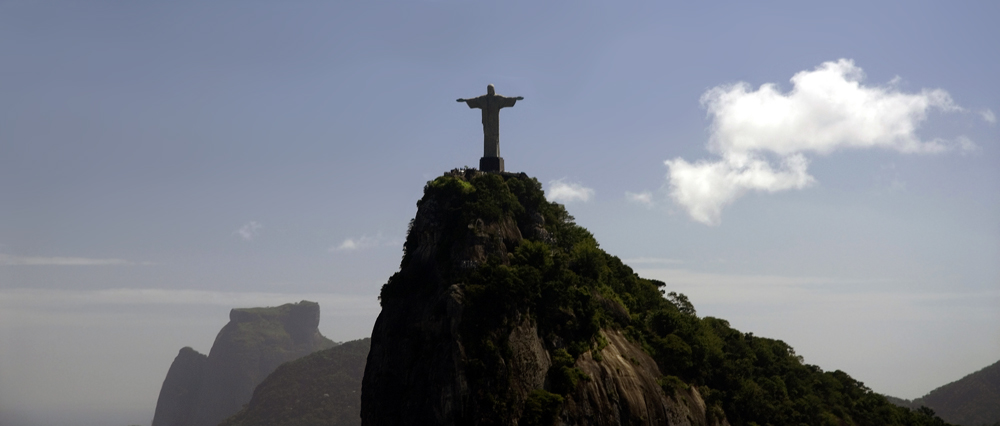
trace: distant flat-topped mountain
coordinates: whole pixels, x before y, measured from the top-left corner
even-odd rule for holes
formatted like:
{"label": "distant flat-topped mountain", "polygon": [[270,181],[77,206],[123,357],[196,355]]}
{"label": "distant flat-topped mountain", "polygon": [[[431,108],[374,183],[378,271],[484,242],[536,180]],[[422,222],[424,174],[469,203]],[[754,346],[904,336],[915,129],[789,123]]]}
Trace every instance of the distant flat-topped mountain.
{"label": "distant flat-topped mountain", "polygon": [[181,350],[171,366],[162,386],[152,424],[154,426],[213,426],[235,413],[250,400],[255,387],[280,365],[322,349],[333,347],[335,343],[324,337],[318,331],[320,310],[316,302],[303,301],[298,303],[266,308],[233,309],[230,313],[230,321],[219,333],[207,357],[187,347]]}
{"label": "distant flat-topped mountain", "polygon": [[926,395],[911,401],[895,398],[890,399],[898,405],[918,409],[922,406],[930,407],[939,416],[946,421],[963,426],[991,426],[1000,424],[1000,361],[993,364],[954,382],[945,385],[933,390]]}

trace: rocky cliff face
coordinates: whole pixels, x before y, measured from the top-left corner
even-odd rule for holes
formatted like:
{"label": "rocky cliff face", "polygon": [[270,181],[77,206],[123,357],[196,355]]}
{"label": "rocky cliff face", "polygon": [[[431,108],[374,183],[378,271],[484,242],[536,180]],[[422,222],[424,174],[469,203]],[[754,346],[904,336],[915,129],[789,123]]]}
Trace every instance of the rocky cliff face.
{"label": "rocky cliff face", "polygon": [[[600,271],[590,271],[593,262],[606,262],[589,233],[574,225],[561,206],[544,201],[538,182],[523,175],[486,173],[456,170],[428,184],[406,241],[401,268],[382,289],[381,300],[383,309],[375,324],[363,384],[361,417],[364,425],[554,425],[701,425],[725,423],[724,416],[712,416],[695,387],[665,385],[656,362],[618,329],[613,318],[630,321],[629,311],[618,302],[600,294]],[[654,284],[639,279],[630,272],[616,283],[626,282],[659,295]]]}
{"label": "rocky cliff face", "polygon": [[255,387],[280,365],[319,350],[335,345],[318,332],[319,305],[314,302],[303,301],[296,304],[288,304],[272,308],[233,309],[230,313],[230,321],[219,333],[208,356],[201,355],[189,348],[183,349],[172,365],[161,389],[152,426],[214,426],[237,411],[250,400]]}
{"label": "rocky cliff face", "polygon": [[608,331],[601,333],[609,343],[600,353],[601,361],[597,361],[590,352],[584,354],[576,363],[591,380],[585,381],[574,392],[565,411],[565,424],[582,425],[611,425],[634,424],[669,425],[706,425],[711,423],[707,417],[706,405],[696,387],[672,390],[668,395],[658,381],[662,375],[654,360],[640,348],[628,341],[619,331]]}

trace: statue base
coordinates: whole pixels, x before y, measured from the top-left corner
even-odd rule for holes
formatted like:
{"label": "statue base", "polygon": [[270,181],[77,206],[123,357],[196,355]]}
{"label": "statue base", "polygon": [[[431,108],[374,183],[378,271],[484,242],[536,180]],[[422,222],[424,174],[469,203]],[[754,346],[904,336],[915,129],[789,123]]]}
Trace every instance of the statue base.
{"label": "statue base", "polygon": [[480,165],[479,170],[486,172],[504,172],[504,161],[502,157],[482,157],[480,160]]}

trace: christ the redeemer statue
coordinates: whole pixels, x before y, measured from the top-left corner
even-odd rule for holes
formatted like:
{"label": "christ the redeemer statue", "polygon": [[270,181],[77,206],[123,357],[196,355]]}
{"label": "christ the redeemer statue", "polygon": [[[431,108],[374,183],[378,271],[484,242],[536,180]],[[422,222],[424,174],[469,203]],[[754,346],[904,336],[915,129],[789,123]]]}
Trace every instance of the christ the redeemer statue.
{"label": "christ the redeemer statue", "polygon": [[495,94],[495,87],[491,83],[487,88],[487,94],[471,99],[458,99],[457,102],[464,102],[471,108],[478,108],[482,110],[482,120],[484,135],[484,155],[480,162],[480,170],[500,172],[504,171],[504,164],[499,152],[499,112],[501,108],[514,106],[517,100],[523,100],[523,97],[507,97]]}

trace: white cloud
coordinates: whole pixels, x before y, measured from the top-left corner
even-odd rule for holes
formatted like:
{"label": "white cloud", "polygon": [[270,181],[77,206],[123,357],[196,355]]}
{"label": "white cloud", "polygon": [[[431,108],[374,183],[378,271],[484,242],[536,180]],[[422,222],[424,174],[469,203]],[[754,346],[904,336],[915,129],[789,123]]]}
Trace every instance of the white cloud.
{"label": "white cloud", "polygon": [[547,192],[549,200],[565,203],[577,201],[587,202],[594,196],[595,192],[593,189],[585,187],[579,184],[570,182],[564,182],[565,179],[551,180]]}
{"label": "white cloud", "polygon": [[403,244],[401,240],[395,239],[389,239],[383,236],[381,232],[380,232],[373,237],[366,236],[346,238],[340,245],[329,248],[329,251],[352,251],[377,247],[382,246],[400,246]]}
{"label": "white cloud", "polygon": [[263,227],[261,224],[255,221],[249,221],[234,233],[238,235],[244,240],[247,241],[251,241],[255,239],[259,234],[259,230]]}
{"label": "white cloud", "polygon": [[955,144],[956,144],[962,153],[970,153],[979,151],[980,147],[972,141],[972,140],[965,136],[959,136],[956,140]]}
{"label": "white cloud", "polygon": [[640,204],[650,207],[653,205],[652,194],[650,191],[645,191],[638,193],[634,193],[626,191],[625,195],[630,202],[634,202]]}
{"label": "white cloud", "polygon": [[701,102],[713,119],[710,149],[715,153],[769,151],[779,155],[788,155],[801,152],[828,153],[837,149],[883,147],[905,152],[939,152],[945,148],[933,142],[923,142],[913,133],[932,107],[951,112],[961,110],[944,90],[924,90],[917,94],[902,93],[892,87],[862,86],[863,71],[850,60],[841,59],[836,62],[826,62],[812,71],[802,71],[792,77],[793,90],[786,94],[780,93],[775,84],[764,84],[756,91],[749,91],[750,86],[745,83],[713,88],[702,96]]}
{"label": "white cloud", "polygon": [[93,258],[71,257],[38,257],[16,256],[0,254],[0,265],[27,266],[98,266],[121,265],[130,265],[135,263],[126,260],[113,258]]}
{"label": "white cloud", "polygon": [[722,161],[711,163],[703,160],[693,164],[687,162],[681,158],[664,161],[668,167],[672,198],[687,209],[690,216],[697,221],[710,225],[716,225],[720,222],[722,208],[751,189],[772,192],[789,189],[800,189],[811,185],[816,180],[806,172],[808,162],[802,154],[789,156],[782,161],[781,169],[775,171],[769,163],[756,155],[744,154],[725,155]]}
{"label": "white cloud", "polygon": [[377,239],[366,236],[355,238],[346,238],[341,244],[335,248],[335,250],[348,251],[352,251],[360,249],[375,247],[379,245]]}
{"label": "white cloud", "polygon": [[996,117],[992,110],[988,109],[983,109],[985,110],[980,111],[980,115],[982,116],[983,120],[991,124],[995,124],[996,122]]}
{"label": "white cloud", "polygon": [[[773,84],[765,84],[755,91],[746,83],[715,87],[702,95],[701,102],[712,119],[708,151],[720,156],[721,160],[690,163],[681,158],[666,161],[671,197],[686,209],[693,219],[709,225],[719,224],[722,209],[750,190],[773,192],[807,187],[816,181],[807,171],[808,161],[804,154],[825,154],[842,149],[884,148],[906,153],[937,153],[956,147],[965,151],[972,141],[952,143],[941,140],[922,141],[915,132],[930,110],[961,111],[946,91],[938,89],[905,94],[894,88],[898,78],[886,86],[866,86],[860,83],[864,77],[863,71],[850,60],[822,63],[816,70],[797,72],[791,79],[793,88],[784,94]],[[780,159],[780,167],[772,167],[770,158]]]}

